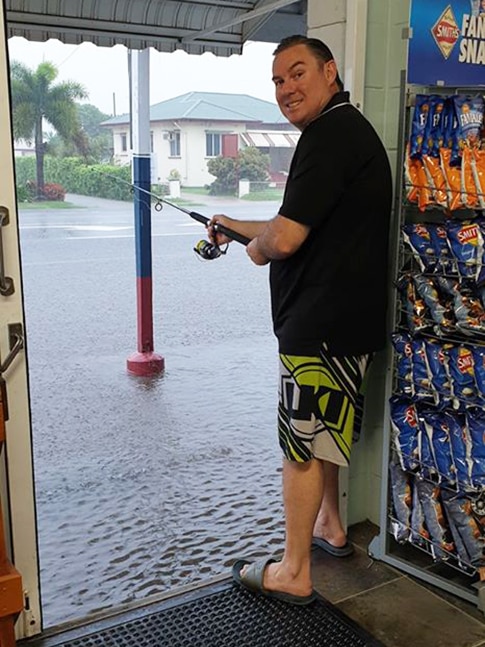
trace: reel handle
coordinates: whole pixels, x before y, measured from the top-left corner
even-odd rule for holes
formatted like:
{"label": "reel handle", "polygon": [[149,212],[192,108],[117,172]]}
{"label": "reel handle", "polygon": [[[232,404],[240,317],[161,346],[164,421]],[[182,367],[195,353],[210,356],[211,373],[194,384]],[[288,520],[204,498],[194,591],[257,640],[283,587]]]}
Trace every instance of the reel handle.
{"label": "reel handle", "polygon": [[[250,239],[222,225],[218,224],[217,227],[217,231],[238,242],[246,246],[250,241]],[[192,218],[203,224],[207,225],[210,219],[196,212],[190,211],[189,214]]]}

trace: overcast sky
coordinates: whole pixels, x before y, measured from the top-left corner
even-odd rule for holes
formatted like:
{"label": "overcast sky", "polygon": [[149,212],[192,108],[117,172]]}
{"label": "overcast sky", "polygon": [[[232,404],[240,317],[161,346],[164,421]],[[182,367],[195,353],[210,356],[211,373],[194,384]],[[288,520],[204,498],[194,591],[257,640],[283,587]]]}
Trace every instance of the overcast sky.
{"label": "overcast sky", "polygon": [[[248,94],[274,103],[274,91],[271,79],[272,54],[275,44],[250,42],[244,45],[242,56],[218,57],[208,53],[198,56],[179,51],[169,54],[150,49],[150,103],[153,104],[192,91],[204,91]],[[8,40],[9,59],[19,61],[34,69],[43,61],[49,61],[59,69],[58,81],[72,80],[81,83],[89,95],[87,102],[94,105],[106,114],[121,114],[129,111],[129,98],[126,47],[119,45],[112,48],[99,47],[87,42],[80,45],[65,45],[55,39],[44,43],[30,42],[18,36]]]}

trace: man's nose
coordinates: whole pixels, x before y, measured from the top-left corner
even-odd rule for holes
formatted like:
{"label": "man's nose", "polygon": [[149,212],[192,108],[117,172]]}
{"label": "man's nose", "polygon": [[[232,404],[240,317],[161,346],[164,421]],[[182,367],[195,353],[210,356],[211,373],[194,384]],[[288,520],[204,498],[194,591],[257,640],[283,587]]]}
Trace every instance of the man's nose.
{"label": "man's nose", "polygon": [[290,79],[286,81],[280,86],[280,88],[281,94],[286,96],[287,95],[291,95],[295,90],[296,86],[295,82],[291,79]]}

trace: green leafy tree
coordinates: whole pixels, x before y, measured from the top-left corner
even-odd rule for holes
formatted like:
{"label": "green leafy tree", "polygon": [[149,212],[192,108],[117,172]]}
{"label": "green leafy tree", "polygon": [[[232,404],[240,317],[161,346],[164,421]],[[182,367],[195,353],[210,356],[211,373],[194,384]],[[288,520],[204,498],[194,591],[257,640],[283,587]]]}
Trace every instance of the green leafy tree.
{"label": "green leafy tree", "polygon": [[49,137],[47,148],[49,154],[58,158],[81,156],[86,163],[106,163],[111,161],[113,150],[112,136],[110,131],[100,125],[104,121],[108,120],[110,116],[100,111],[95,105],[76,103],[76,109],[80,130],[70,140],[65,140],[57,134],[53,134]]}
{"label": "green leafy tree", "polygon": [[208,161],[208,171],[217,178],[210,186],[209,192],[213,195],[229,194],[233,194],[237,189],[239,179],[246,179],[252,182],[264,182],[268,180],[269,176],[269,167],[270,163],[268,155],[264,154],[256,147],[248,147],[239,151],[237,158],[232,158],[216,157]]}
{"label": "green leafy tree", "polygon": [[43,132],[44,120],[51,125],[62,138],[68,140],[81,132],[77,115],[75,100],[87,98],[87,94],[80,84],[70,81],[54,84],[58,71],[54,65],[48,62],[43,62],[33,71],[21,63],[13,61],[10,69],[13,112],[13,129],[15,138],[22,138],[29,142],[34,141],[36,160],[37,197],[41,198],[43,194],[44,182],[44,160],[45,150]]}
{"label": "green leafy tree", "polygon": [[246,179],[252,182],[263,182],[269,180],[269,174],[270,160],[269,155],[261,153],[259,149],[255,147],[248,147],[240,150],[237,158],[238,166],[238,179]]}

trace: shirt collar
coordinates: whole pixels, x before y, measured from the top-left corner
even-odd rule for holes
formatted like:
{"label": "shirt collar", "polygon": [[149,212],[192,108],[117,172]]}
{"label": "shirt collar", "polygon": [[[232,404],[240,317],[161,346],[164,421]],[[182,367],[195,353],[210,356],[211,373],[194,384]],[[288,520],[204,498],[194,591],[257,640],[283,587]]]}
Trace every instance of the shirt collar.
{"label": "shirt collar", "polygon": [[336,92],[325,106],[321,113],[322,116],[324,114],[329,110],[336,105],[342,103],[350,103],[350,96],[349,92],[345,91]]}
{"label": "shirt collar", "polygon": [[342,104],[350,103],[350,96],[349,92],[343,91],[339,91],[334,94],[325,106],[323,110],[311,121],[307,125],[303,130],[303,132],[314,123],[322,116],[331,110],[335,107]]}

